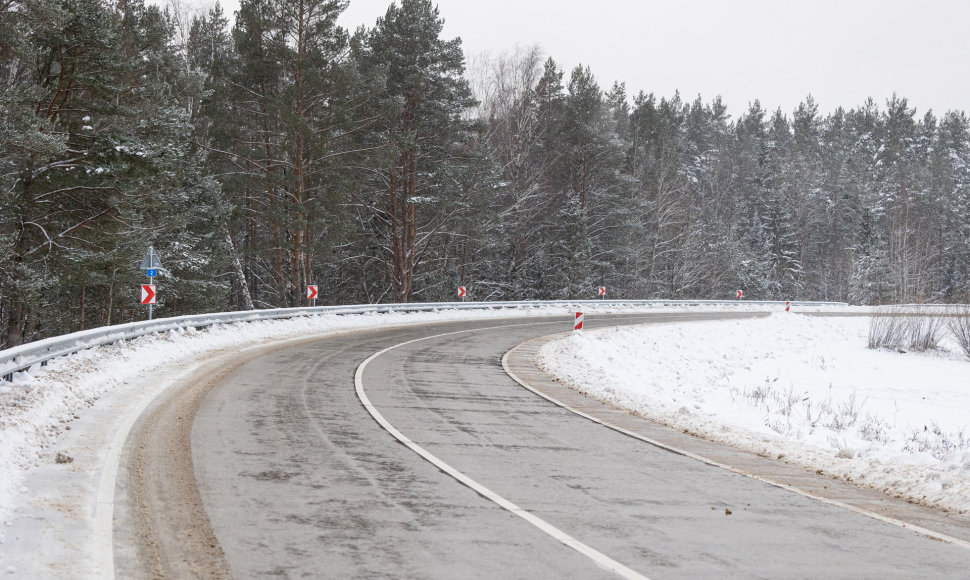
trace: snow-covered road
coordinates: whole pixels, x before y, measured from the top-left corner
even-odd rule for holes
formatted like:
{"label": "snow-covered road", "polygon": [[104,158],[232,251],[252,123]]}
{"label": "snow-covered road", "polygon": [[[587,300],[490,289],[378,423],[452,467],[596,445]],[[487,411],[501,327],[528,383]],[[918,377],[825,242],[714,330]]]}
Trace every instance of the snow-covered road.
{"label": "snow-covered road", "polygon": [[970,510],[970,366],[954,344],[943,343],[950,351],[925,354],[867,350],[868,317],[819,317],[777,312],[766,319],[644,326],[582,332],[548,344],[539,352],[539,364],[553,375],[593,397],[709,439],[794,462],[920,502],[963,513]]}

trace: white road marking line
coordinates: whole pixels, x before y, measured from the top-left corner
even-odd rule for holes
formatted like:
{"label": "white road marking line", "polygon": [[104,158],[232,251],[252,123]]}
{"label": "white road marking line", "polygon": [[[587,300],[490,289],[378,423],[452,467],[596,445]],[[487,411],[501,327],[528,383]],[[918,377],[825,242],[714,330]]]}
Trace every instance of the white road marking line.
{"label": "white road marking line", "polygon": [[853,505],[829,498],[752,473],[746,472],[736,468],[666,444],[612,424],[576,409],[530,386],[513,372],[508,364],[510,354],[521,347],[523,343],[507,351],[502,358],[502,365],[507,375],[523,387],[544,399],[560,407],[584,418],[625,435],[663,449],[739,475],[745,476],[788,491],[886,523],[910,530],[924,536],[970,549],[970,542],[900,520],[875,513]]}
{"label": "white road marking line", "polygon": [[362,404],[376,421],[395,438],[420,456],[464,485],[513,514],[521,518],[562,543],[586,556],[598,565],[627,579],[647,580],[646,577],[610,558],[501,496],[490,490],[454,468],[415,443],[391,425],[369,400],[363,388],[363,373],[369,363],[380,356],[394,349],[421,341],[457,334],[508,327],[509,325],[452,332],[411,340],[384,349],[370,356],[358,366],[355,376],[356,393]]}
{"label": "white road marking line", "polygon": [[105,459],[97,492],[92,536],[94,569],[98,571],[98,577],[111,580],[115,577],[113,543],[113,523],[116,480],[125,443],[134,424],[144,412],[160,395],[195,371],[205,363],[201,361],[196,361],[185,368],[175,376],[165,379],[164,386],[156,390],[154,394],[137,403],[135,408],[126,414],[122,422],[116,430],[105,452]]}
{"label": "white road marking line", "polygon": [[105,451],[106,459],[102,471],[96,498],[94,523],[92,536],[94,569],[98,571],[102,577],[110,580],[114,578],[113,537],[113,520],[114,492],[121,453],[131,428],[145,407],[141,407],[138,412],[127,415],[123,423],[116,431],[108,447]]}

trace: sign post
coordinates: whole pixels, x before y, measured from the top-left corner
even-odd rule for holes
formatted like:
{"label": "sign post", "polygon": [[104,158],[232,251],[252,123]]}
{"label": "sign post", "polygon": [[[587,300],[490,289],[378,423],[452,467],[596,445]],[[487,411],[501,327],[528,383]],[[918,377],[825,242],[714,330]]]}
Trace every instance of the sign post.
{"label": "sign post", "polygon": [[141,287],[141,303],[149,306],[148,320],[152,320],[153,306],[156,302],[157,294],[154,279],[158,274],[158,270],[162,265],[153,247],[154,246],[150,246],[141,264],[140,269],[144,269],[148,278],[148,284]]}
{"label": "sign post", "polygon": [[458,286],[457,296],[461,298],[463,303],[465,301],[466,293],[466,287],[462,286]]}
{"label": "sign post", "polygon": [[604,286],[599,286],[598,289],[598,294],[604,301],[605,299],[606,291],[606,287]]}
{"label": "sign post", "polygon": [[318,286],[314,284],[307,286],[307,299],[311,301],[313,306],[315,307],[318,294]]}
{"label": "sign post", "polygon": [[743,291],[739,289],[738,291],[737,289],[736,296],[738,300],[744,299],[743,298]]}

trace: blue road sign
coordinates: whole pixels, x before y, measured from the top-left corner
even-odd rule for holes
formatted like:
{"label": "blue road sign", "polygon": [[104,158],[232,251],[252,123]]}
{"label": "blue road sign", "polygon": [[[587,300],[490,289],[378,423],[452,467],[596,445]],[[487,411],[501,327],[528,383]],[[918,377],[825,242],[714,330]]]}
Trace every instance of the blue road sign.
{"label": "blue road sign", "polygon": [[151,245],[148,251],[140,266],[141,269],[153,269],[160,268],[163,267],[155,252],[153,247]]}
{"label": "blue road sign", "polygon": [[149,268],[151,269],[146,269],[146,276],[149,277],[156,277],[157,275],[157,269],[153,268]]}

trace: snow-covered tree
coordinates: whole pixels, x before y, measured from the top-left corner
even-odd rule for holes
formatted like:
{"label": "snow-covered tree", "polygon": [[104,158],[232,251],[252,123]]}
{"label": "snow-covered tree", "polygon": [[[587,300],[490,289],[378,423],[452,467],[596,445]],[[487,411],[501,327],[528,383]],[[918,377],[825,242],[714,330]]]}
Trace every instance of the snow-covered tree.
{"label": "snow-covered tree", "polygon": [[[414,296],[427,296],[426,290],[437,285],[421,279],[422,273],[433,274],[436,270],[428,265],[445,258],[441,245],[448,245],[447,238],[457,233],[453,227],[474,193],[476,131],[464,115],[475,103],[464,76],[464,59],[460,39],[446,40],[441,38],[443,23],[436,7],[428,0],[402,0],[400,5],[394,2],[371,30],[360,33],[355,58],[363,74],[378,83],[371,105],[377,130],[369,142],[375,153],[366,157],[368,168],[364,181],[370,192],[362,202],[362,219],[371,225],[379,252],[375,257],[381,261],[393,300],[407,302]],[[445,282],[438,280],[439,296]]]}

